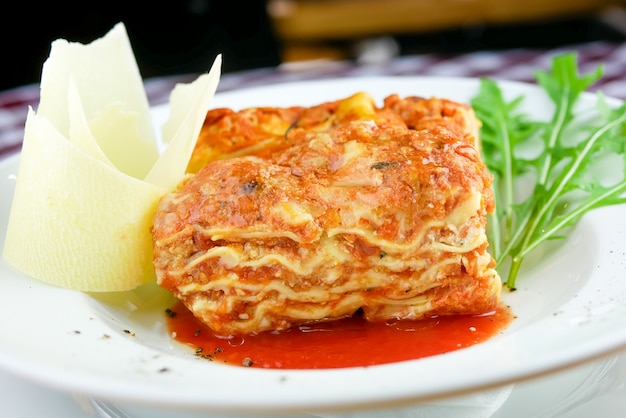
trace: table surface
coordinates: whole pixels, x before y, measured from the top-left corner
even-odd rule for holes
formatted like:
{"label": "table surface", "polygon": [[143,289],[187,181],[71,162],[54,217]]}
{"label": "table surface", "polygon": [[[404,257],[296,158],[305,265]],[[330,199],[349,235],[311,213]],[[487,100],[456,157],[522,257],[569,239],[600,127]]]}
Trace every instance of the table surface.
{"label": "table surface", "polygon": [[[383,64],[371,65],[361,65],[351,62],[314,62],[226,74],[222,76],[218,91],[226,91],[270,84],[327,78],[370,76],[414,75],[427,76],[490,77],[496,79],[533,82],[535,70],[549,68],[552,55],[570,50],[578,53],[579,65],[582,72],[587,72],[602,64],[604,68],[604,78],[589,90],[593,91],[602,90],[607,96],[626,100],[626,44],[616,44],[604,42],[594,42],[549,50],[516,49],[512,50],[468,53],[459,55],[439,55],[433,54],[397,57]],[[50,417],[79,418],[96,416],[85,402],[69,394],[42,387],[0,370],[0,406],[3,416],[18,418],[27,417]],[[36,108],[39,98],[39,86],[28,85],[0,92],[0,160],[20,150],[28,106]],[[624,384],[626,377],[625,355],[621,355],[618,362],[620,367],[620,380],[612,385],[610,390],[596,394],[576,408],[558,416],[570,418],[583,418],[592,414],[605,417],[622,417],[626,407],[626,391]],[[146,91],[151,105],[165,104],[175,83],[191,81],[197,75],[180,75],[145,80]]]}
{"label": "table surface", "polygon": [[[593,42],[548,50],[516,49],[512,50],[476,52],[457,55],[445,55],[431,54],[398,57],[379,65],[359,65],[353,62],[337,62],[325,61],[296,64],[225,74],[221,77],[218,92],[264,85],[316,79],[345,77],[410,75],[419,76],[485,77],[533,83],[535,71],[549,69],[552,57],[556,54],[568,51],[577,51],[580,71],[584,73],[592,71],[600,64],[604,67],[604,77],[588,90],[593,91],[601,90],[608,96],[624,100],[626,96],[626,44],[602,42]],[[0,92],[0,159],[20,149],[28,106],[36,108],[39,98],[39,89],[37,85],[29,85]],[[151,105],[166,103],[174,83],[194,80],[196,75],[180,75],[146,80],[146,90]]]}

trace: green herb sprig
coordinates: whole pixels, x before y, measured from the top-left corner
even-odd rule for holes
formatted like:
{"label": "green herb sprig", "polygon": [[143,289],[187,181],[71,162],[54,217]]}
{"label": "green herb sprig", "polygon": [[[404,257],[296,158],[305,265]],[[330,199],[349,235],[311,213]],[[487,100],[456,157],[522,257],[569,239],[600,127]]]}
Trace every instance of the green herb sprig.
{"label": "green herb sprig", "polygon": [[[523,260],[546,241],[564,237],[563,230],[574,225],[589,211],[604,206],[626,203],[626,104],[612,108],[600,92],[597,96],[597,116],[590,119],[577,113],[576,106],[582,93],[601,78],[603,70],[602,65],[586,75],[579,75],[576,53],[567,53],[553,57],[550,72],[540,71],[535,74],[536,80],[553,105],[553,113],[548,121],[533,120],[519,110],[523,95],[507,102],[497,82],[487,78],[481,79],[479,93],[470,101],[482,125],[481,134],[483,158],[494,177],[493,187],[496,201],[496,210],[489,220],[488,231],[491,251],[498,264],[499,271],[509,289],[514,289]],[[618,156],[623,165],[617,179],[601,179],[594,172],[594,164],[609,155]],[[520,193],[519,178],[532,179],[530,189]],[[530,156],[525,150],[533,143],[540,151]]]}

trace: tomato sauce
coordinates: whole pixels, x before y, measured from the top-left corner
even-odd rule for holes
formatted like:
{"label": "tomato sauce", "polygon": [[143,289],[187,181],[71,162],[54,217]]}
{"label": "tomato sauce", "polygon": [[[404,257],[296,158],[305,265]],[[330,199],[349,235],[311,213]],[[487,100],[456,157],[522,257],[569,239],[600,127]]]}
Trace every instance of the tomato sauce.
{"label": "tomato sauce", "polygon": [[514,319],[510,310],[504,306],[486,315],[441,316],[415,321],[389,321],[377,323],[366,322],[360,315],[335,321],[305,325],[280,332],[265,332],[260,334],[225,337],[216,335],[196,318],[181,302],[167,310],[169,331],[175,340],[189,345],[194,349],[197,356],[233,365],[277,369],[320,369],[369,366],[415,359],[441,354],[471,346],[485,341],[503,330]]}

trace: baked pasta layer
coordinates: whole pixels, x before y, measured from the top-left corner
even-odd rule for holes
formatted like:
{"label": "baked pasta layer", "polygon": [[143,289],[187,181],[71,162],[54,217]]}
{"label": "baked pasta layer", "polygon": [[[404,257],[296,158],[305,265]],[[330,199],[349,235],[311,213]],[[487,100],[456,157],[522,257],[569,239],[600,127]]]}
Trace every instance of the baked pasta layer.
{"label": "baked pasta layer", "polygon": [[487,249],[486,216],[494,207],[490,176],[479,155],[478,123],[470,106],[444,99],[389,96],[379,108],[367,93],[311,107],[231,109],[210,110],[189,165],[190,176],[175,191],[162,197],[153,222],[154,262],[159,285],[173,292],[193,313],[216,332],[226,335],[286,329],[305,322],[335,320],[361,311],[367,320],[416,319],[431,315],[480,314],[496,309],[502,284]]}

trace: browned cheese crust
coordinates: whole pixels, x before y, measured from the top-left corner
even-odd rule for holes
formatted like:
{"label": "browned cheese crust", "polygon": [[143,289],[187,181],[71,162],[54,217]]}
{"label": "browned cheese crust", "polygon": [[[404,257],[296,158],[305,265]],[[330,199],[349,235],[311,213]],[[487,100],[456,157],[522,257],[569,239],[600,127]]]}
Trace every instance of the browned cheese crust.
{"label": "browned cheese crust", "polygon": [[189,166],[190,175],[175,191],[163,197],[153,221],[154,263],[159,284],[174,293],[194,314],[215,331],[224,335],[284,329],[311,321],[326,321],[346,317],[361,309],[365,318],[372,321],[394,318],[416,319],[431,315],[478,314],[496,309],[502,285],[493,260],[487,251],[486,216],[494,207],[490,176],[479,155],[478,123],[470,106],[443,99],[389,96],[379,108],[366,92],[351,97],[310,107],[244,109],[238,112],[227,109],[210,110]]}

